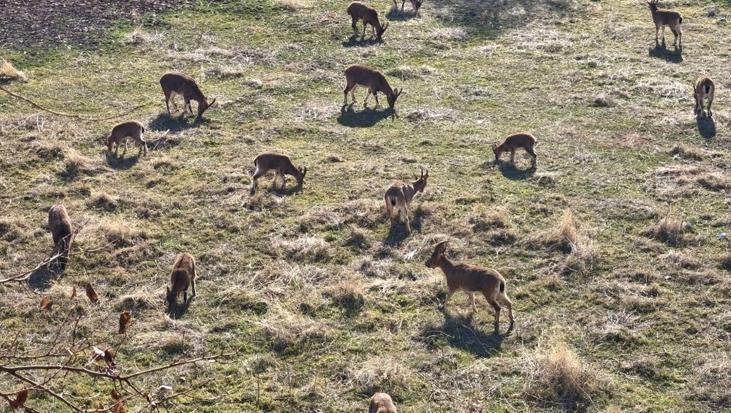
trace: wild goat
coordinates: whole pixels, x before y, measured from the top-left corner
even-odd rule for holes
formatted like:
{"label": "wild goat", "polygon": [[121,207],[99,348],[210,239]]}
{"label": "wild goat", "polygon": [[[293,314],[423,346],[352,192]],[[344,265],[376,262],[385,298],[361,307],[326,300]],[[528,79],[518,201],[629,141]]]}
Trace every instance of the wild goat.
{"label": "wild goat", "polygon": [[374,394],[370,400],[369,409],[369,413],[398,413],[392,399],[388,394],[379,392]]}
{"label": "wild goat", "polygon": [[191,298],[196,295],[195,280],[197,275],[196,270],[196,265],[194,257],[187,253],[180,253],[176,259],[171,276],[171,280],[172,288],[167,287],[166,300],[170,309],[177,304],[177,298],[182,291],[184,304],[188,303],[187,291],[189,286],[192,287],[192,294]]}
{"label": "wild goat", "polygon": [[386,211],[391,221],[392,226],[397,220],[404,221],[408,234],[411,230],[408,207],[416,193],[422,193],[427,184],[428,172],[422,168],[420,177],[416,179],[413,183],[409,183],[401,181],[395,182],[386,190],[385,197]]}
{"label": "wild goat", "polygon": [[[409,0],[411,4],[414,11],[414,12],[418,12],[423,2],[423,0]],[[402,10],[403,12],[406,0],[402,0],[401,12]],[[395,8],[399,7],[397,5],[397,0],[393,0],[394,6]]]}
{"label": "wild goat", "polygon": [[510,152],[511,156],[510,160],[511,164],[514,164],[515,151],[519,148],[523,148],[532,158],[532,167],[535,168],[536,164],[537,156],[534,150],[534,148],[537,142],[535,137],[527,133],[519,133],[508,136],[501,145],[493,144],[492,148],[495,156],[495,163],[498,163],[500,157],[503,152]]}
{"label": "wild goat", "polygon": [[660,30],[662,29],[662,44],[665,44],[664,32],[665,26],[669,27],[674,35],[674,46],[678,47],[682,47],[682,33],[681,24],[683,19],[680,13],[671,10],[659,9],[657,5],[659,0],[650,0],[648,4],[652,14],[652,17],[656,27],[656,44],[660,43],[658,38]]}
{"label": "wild goat", "polygon": [[376,39],[376,41],[382,41],[382,35],[388,27],[388,23],[381,25],[378,15],[376,10],[360,2],[353,2],[348,7],[347,12],[351,17],[353,30],[357,30],[356,23],[359,19],[363,21],[363,27],[362,40],[365,39],[365,34],[368,23],[372,26],[373,35]]}
{"label": "wild goat", "polygon": [[274,153],[261,153],[254,160],[255,170],[252,176],[251,189],[251,195],[255,192],[258,178],[264,175],[270,171],[275,171],[273,186],[276,184],[277,177],[281,175],[282,181],[281,189],[284,189],[286,182],[286,175],[292,175],[297,181],[297,187],[301,189],[303,185],[303,180],[307,172],[307,167],[296,168],[288,156]]}
{"label": "wild goat", "polygon": [[448,290],[447,297],[442,305],[444,307],[456,290],[462,290],[468,293],[471,299],[473,311],[477,311],[474,293],[481,292],[488,302],[495,309],[495,332],[499,332],[499,323],[501,304],[507,307],[510,321],[509,332],[514,328],[514,320],[512,310],[512,304],[505,291],[506,283],[501,274],[496,271],[469,264],[459,263],[454,263],[445,256],[447,240],[437,244],[431,257],[426,263],[427,268],[434,268],[439,267],[443,272],[447,280]]}
{"label": "wild goat", "polygon": [[402,92],[397,89],[393,90],[381,72],[362,65],[352,65],[346,69],[345,74],[347,83],[344,92],[345,101],[344,105],[348,106],[347,97],[348,92],[351,92],[352,99],[354,104],[356,100],[354,95],[355,89],[358,85],[364,86],[368,88],[368,92],[364,101],[364,107],[366,107],[368,98],[372,93],[375,97],[377,107],[379,104],[377,92],[381,92],[386,95],[390,109],[394,109],[396,101]]}
{"label": "wild goat", "polygon": [[706,77],[704,77],[697,80],[694,85],[694,89],[695,107],[694,111],[698,117],[706,117],[703,106],[704,100],[707,99],[708,101],[707,113],[708,117],[712,117],[712,112],[711,107],[714,98],[715,86],[712,80]]}
{"label": "wild goat", "polygon": [[[160,82],[162,88],[165,96],[167,110],[170,115],[170,102],[174,95],[179,95],[183,97],[185,105],[184,110],[188,109],[192,115],[193,112],[189,101],[193,100],[198,103],[198,114],[196,119],[200,119],[206,110],[215,103],[216,99],[214,99],[209,103],[198,86],[195,80],[189,76],[177,73],[166,73],[161,77]],[[171,103],[175,106],[174,99]]]}
{"label": "wild goat", "polygon": [[65,270],[72,243],[72,227],[70,219],[64,204],[56,204],[49,209],[48,220],[49,231],[51,232],[54,244],[54,248],[53,255],[59,255],[59,263],[62,271]]}
{"label": "wild goat", "polygon": [[116,145],[114,152],[115,157],[118,157],[118,150],[121,143],[124,142],[125,146],[123,157],[126,153],[128,146],[128,140],[131,139],[140,147],[140,152],[144,152],[145,156],[148,150],[146,142],[143,136],[145,129],[141,123],[134,121],[121,123],[113,128],[111,133],[107,139],[107,144],[108,150],[111,154],[113,145]]}

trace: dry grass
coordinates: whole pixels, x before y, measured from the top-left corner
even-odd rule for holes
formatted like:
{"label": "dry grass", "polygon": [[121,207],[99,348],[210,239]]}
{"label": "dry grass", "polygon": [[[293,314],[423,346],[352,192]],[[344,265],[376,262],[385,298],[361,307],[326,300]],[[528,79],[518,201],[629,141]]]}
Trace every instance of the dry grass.
{"label": "dry grass", "polygon": [[682,245],[685,240],[686,242],[686,234],[692,230],[690,223],[678,219],[670,216],[667,216],[659,221],[659,222],[648,227],[643,230],[641,234],[665,243],[672,246],[677,246]]}
{"label": "dry grass", "polygon": [[528,245],[546,247],[550,250],[557,250],[566,255],[560,269],[561,273],[568,275],[574,273],[581,275],[588,275],[592,273],[594,267],[598,260],[598,250],[596,241],[585,233],[579,230],[580,226],[571,209],[565,209],[557,226],[553,229],[533,237],[528,241]]}
{"label": "dry grass", "polygon": [[19,81],[26,82],[28,79],[24,72],[17,70],[10,62],[3,60],[0,66],[0,80],[11,81]]}

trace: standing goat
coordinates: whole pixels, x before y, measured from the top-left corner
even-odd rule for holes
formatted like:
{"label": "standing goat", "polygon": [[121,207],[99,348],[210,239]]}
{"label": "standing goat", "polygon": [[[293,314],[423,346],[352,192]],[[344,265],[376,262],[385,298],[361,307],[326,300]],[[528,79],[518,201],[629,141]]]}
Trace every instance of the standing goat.
{"label": "standing goat", "polygon": [[369,413],[398,413],[392,399],[389,395],[385,393],[380,392],[374,394],[370,400],[369,407]]}
{"label": "standing goat", "polygon": [[437,244],[432,255],[425,265],[429,268],[439,267],[443,272],[446,278],[448,287],[448,294],[442,306],[444,307],[456,290],[462,290],[468,293],[471,299],[473,311],[477,312],[474,293],[481,292],[488,302],[495,309],[495,332],[499,332],[499,323],[501,304],[507,307],[510,324],[508,331],[512,330],[514,326],[514,320],[512,310],[512,304],[505,291],[506,283],[501,274],[496,271],[469,264],[459,263],[454,263],[445,256],[447,240]]}
{"label": "standing goat", "polygon": [[255,170],[252,177],[251,188],[251,195],[255,192],[258,178],[264,175],[270,171],[275,171],[274,186],[276,183],[277,177],[281,175],[282,182],[281,189],[285,189],[286,179],[285,175],[292,175],[297,181],[298,188],[302,188],[303,184],[303,180],[307,172],[307,167],[296,168],[288,156],[274,153],[261,153],[254,160]]}
{"label": "standing goat", "polygon": [[[421,6],[423,2],[423,0],[409,0],[415,13],[418,13],[419,9]],[[403,11],[406,0],[402,0],[401,11]],[[394,8],[397,8],[397,0],[393,0],[394,6]]]}
{"label": "standing goat", "polygon": [[[170,100],[174,99],[174,95],[179,95],[183,97],[184,101],[184,112],[188,110],[193,113],[190,101],[193,100],[198,103],[197,107],[198,113],[196,119],[201,119],[204,112],[215,103],[215,99],[209,103],[198,86],[195,80],[189,76],[177,73],[166,73],[161,77],[160,82],[162,88],[165,96],[167,110],[170,115]],[[173,106],[175,106],[174,100],[172,100]]]}
{"label": "standing goat", "polygon": [[697,80],[694,85],[694,90],[695,106],[694,111],[698,117],[705,117],[706,115],[703,105],[705,99],[708,99],[707,113],[708,117],[712,117],[712,112],[711,107],[714,98],[715,86],[712,80],[706,77],[702,77]]}
{"label": "standing goat", "polygon": [[377,11],[374,9],[360,2],[353,2],[348,7],[347,12],[351,17],[353,30],[357,30],[356,23],[359,19],[363,21],[363,31],[361,40],[365,40],[365,34],[368,23],[372,26],[373,37],[375,36],[376,41],[382,41],[382,36],[389,24],[381,25],[379,20]]}
{"label": "standing goat", "polygon": [[135,121],[120,123],[113,128],[107,140],[107,145],[109,153],[113,152],[111,147],[115,146],[114,155],[118,158],[118,150],[121,143],[124,142],[125,146],[123,157],[126,153],[129,139],[133,140],[140,148],[140,152],[144,152],[146,156],[148,149],[143,134],[145,130],[144,126],[140,123]]}
{"label": "standing goat", "polygon": [[345,73],[346,77],[346,86],[344,90],[344,97],[345,101],[344,105],[348,106],[347,94],[351,92],[352,101],[355,103],[355,98],[354,93],[357,85],[368,87],[368,92],[364,101],[364,107],[367,107],[367,101],[371,93],[375,96],[377,106],[379,105],[378,92],[382,92],[386,95],[390,109],[394,109],[397,98],[401,95],[402,91],[392,89],[382,73],[378,71],[362,65],[352,65],[346,69]]}
{"label": "standing goat", "polygon": [[495,156],[495,163],[498,163],[500,157],[503,152],[510,152],[511,156],[510,161],[514,166],[515,151],[519,148],[523,148],[532,158],[532,168],[536,167],[537,156],[534,149],[537,141],[535,137],[528,133],[519,133],[508,136],[501,145],[493,144],[492,148]]}
{"label": "standing goat", "polygon": [[668,26],[671,30],[674,36],[674,46],[678,47],[682,47],[682,31],[681,24],[683,19],[680,13],[671,10],[659,9],[657,5],[659,0],[651,0],[647,3],[652,13],[652,17],[656,27],[656,44],[659,44],[659,33],[662,29],[662,44],[665,45],[665,40],[664,36],[665,26]]}
{"label": "standing goat", "polygon": [[411,230],[408,207],[416,193],[423,192],[427,184],[428,175],[428,171],[422,168],[420,177],[416,179],[413,183],[409,183],[401,181],[395,182],[388,188],[385,194],[385,201],[387,214],[391,220],[391,226],[398,220],[403,221],[409,234]]}
{"label": "standing goat", "polygon": [[180,253],[176,259],[171,276],[171,280],[172,288],[167,286],[166,296],[166,300],[168,304],[168,309],[177,304],[177,297],[183,292],[183,301],[185,305],[188,302],[187,291],[189,287],[192,287],[192,294],[191,298],[196,295],[195,280],[197,275],[196,270],[196,265],[194,257],[187,253]]}
{"label": "standing goat", "polygon": [[53,256],[58,255],[61,271],[64,271],[67,263],[72,241],[72,227],[70,219],[64,204],[56,204],[50,208],[48,216],[48,225],[53,239],[54,245]]}

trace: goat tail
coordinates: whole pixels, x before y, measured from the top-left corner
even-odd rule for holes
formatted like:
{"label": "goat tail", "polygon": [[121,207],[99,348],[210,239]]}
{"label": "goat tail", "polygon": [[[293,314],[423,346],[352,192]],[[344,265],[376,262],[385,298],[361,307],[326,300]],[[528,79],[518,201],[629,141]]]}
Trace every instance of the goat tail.
{"label": "goat tail", "polygon": [[500,282],[499,289],[501,293],[504,293],[505,291],[505,282],[504,280],[500,280]]}

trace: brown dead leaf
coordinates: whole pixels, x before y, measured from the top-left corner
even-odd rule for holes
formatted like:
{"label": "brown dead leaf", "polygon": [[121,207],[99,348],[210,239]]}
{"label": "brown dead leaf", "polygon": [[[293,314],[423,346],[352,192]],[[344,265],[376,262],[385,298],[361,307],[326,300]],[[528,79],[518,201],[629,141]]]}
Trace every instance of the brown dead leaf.
{"label": "brown dead leaf", "polygon": [[73,285],[70,297],[71,299],[75,298],[77,291],[76,292],[76,287],[74,286]]}
{"label": "brown dead leaf", "polygon": [[112,408],[112,413],[127,413],[127,408],[126,408],[123,400],[117,400],[117,401]]}
{"label": "brown dead leaf", "polygon": [[96,292],[92,286],[91,283],[88,282],[84,284],[86,294],[91,303],[97,303],[99,300],[98,296]]}
{"label": "brown dead leaf", "polygon": [[53,302],[50,296],[45,296],[41,299],[40,306],[41,309],[50,311],[53,304]]}
{"label": "brown dead leaf", "polygon": [[104,359],[107,364],[110,368],[112,368],[116,366],[115,361],[116,354],[113,349],[109,348],[104,351]]}
{"label": "brown dead leaf", "polygon": [[27,401],[28,395],[28,391],[27,389],[23,389],[16,394],[16,396],[15,400],[10,400],[9,402],[12,408],[15,409],[20,408],[18,407],[23,407],[25,402]]}
{"label": "brown dead leaf", "polygon": [[115,400],[120,400],[122,397],[116,389],[113,389],[111,392],[111,397]]}
{"label": "brown dead leaf", "polygon": [[132,318],[129,312],[128,311],[124,311],[120,314],[119,321],[119,334],[126,334],[128,326],[129,326],[132,320]]}

